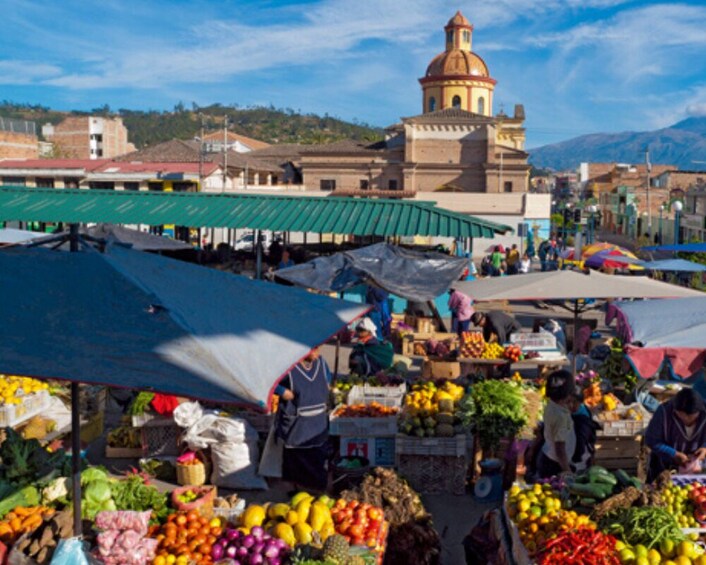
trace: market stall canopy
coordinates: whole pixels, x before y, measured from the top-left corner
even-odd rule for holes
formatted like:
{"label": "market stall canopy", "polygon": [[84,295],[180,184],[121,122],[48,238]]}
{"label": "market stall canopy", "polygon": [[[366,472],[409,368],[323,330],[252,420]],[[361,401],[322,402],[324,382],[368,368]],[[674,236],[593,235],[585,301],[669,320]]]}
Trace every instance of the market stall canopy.
{"label": "market stall canopy", "polygon": [[653,298],[671,298],[705,296],[701,292],[643,277],[608,275],[593,270],[588,274],[576,271],[564,270],[502,277],[494,277],[472,281],[458,281],[452,286],[469,295],[476,301],[508,300],[513,301],[538,300],[557,300],[561,301],[582,299]]}
{"label": "market stall canopy", "polygon": [[648,270],[681,272],[702,272],[706,271],[706,265],[682,259],[666,259],[647,262],[641,262],[639,265]]}
{"label": "market stall canopy", "polygon": [[702,368],[706,359],[706,296],[702,296],[677,300],[660,300],[625,302],[618,302],[614,304],[622,321],[621,325],[627,332],[622,338],[631,344],[626,348],[629,359],[639,374],[646,378],[652,377],[659,372],[663,364],[668,360],[672,373],[686,379]]}
{"label": "market stall canopy", "polygon": [[303,264],[277,271],[276,276],[299,286],[327,292],[341,292],[361,284],[374,285],[403,298],[414,301],[430,301],[447,291],[454,281],[458,280],[468,264],[468,260],[464,258],[452,257],[435,252],[421,252],[382,243],[359,249],[339,253],[326,257],[321,257]]}
{"label": "market stall canopy", "polygon": [[690,243],[674,245],[651,246],[640,248],[644,251],[657,251],[680,252],[706,252],[706,242],[697,242],[693,243]]}
{"label": "market stall canopy", "polygon": [[40,248],[11,247],[0,252],[0,373],[52,378],[152,390],[224,403],[246,403],[264,407],[279,378],[316,346],[366,312],[368,308],[293,288],[259,281],[110,244],[103,254],[89,247],[80,252],[66,253]]}
{"label": "market stall canopy", "polygon": [[362,236],[425,236],[471,238],[493,238],[497,234],[513,232],[511,227],[437,207],[433,202],[393,199],[381,199],[244,194],[66,189],[11,187],[0,187],[0,221],[31,221],[77,223],[98,223],[158,225],[171,224],[190,227],[244,229],[292,232],[346,234]]}
{"label": "market stall canopy", "polygon": [[584,264],[590,268],[599,269],[603,267],[608,268],[618,269],[627,267],[632,270],[642,270],[641,261],[637,257],[632,254],[625,254],[621,249],[614,249],[612,250],[605,250],[597,252],[589,256],[585,259]]}
{"label": "market stall canopy", "polygon": [[21,243],[25,242],[29,242],[45,236],[47,234],[11,228],[2,228],[0,231],[0,245]]}
{"label": "market stall canopy", "polygon": [[[116,242],[129,245],[134,249],[142,251],[173,251],[194,250],[193,246],[181,241],[140,231],[117,225],[109,224],[100,224],[90,227],[81,227],[78,233],[88,235],[97,239]],[[54,240],[57,235],[65,234],[67,232],[56,232],[45,239],[50,240]],[[69,246],[68,240],[60,248],[63,250],[68,250]],[[41,240],[35,240],[30,243],[37,244],[41,244]]]}

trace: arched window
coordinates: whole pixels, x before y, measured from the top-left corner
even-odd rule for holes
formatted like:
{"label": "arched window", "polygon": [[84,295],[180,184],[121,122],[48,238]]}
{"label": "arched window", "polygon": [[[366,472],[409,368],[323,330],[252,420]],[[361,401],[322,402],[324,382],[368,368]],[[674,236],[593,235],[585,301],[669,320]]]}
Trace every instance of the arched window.
{"label": "arched window", "polygon": [[461,98],[459,95],[455,95],[452,100],[452,107],[455,108],[461,108]]}
{"label": "arched window", "polygon": [[448,30],[446,36],[446,42],[449,44],[453,44],[454,40],[454,35],[453,30]]}
{"label": "arched window", "polygon": [[483,97],[480,97],[477,102],[477,113],[483,115],[485,111],[485,101]]}
{"label": "arched window", "polygon": [[464,30],[463,33],[463,41],[467,43],[470,42],[470,33],[468,30]]}
{"label": "arched window", "polygon": [[436,108],[436,101],[434,97],[430,97],[428,101],[428,111],[430,112],[434,112]]}

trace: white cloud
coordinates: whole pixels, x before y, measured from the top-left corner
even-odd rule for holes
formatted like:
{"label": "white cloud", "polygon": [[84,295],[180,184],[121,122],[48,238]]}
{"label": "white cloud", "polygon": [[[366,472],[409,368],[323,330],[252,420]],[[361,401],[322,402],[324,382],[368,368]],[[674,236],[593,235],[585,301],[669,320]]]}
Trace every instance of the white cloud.
{"label": "white cloud", "polygon": [[63,71],[58,66],[28,61],[6,61],[0,60],[0,84],[13,85],[27,85],[53,77],[59,76]]}

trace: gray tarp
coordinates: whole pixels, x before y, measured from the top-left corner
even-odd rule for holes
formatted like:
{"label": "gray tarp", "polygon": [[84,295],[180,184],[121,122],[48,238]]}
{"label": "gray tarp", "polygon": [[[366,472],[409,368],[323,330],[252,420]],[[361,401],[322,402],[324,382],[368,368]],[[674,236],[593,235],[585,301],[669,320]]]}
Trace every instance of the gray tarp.
{"label": "gray tarp", "polygon": [[10,247],[0,252],[0,373],[14,374],[145,389],[220,402],[243,402],[263,407],[279,378],[312,349],[366,312],[366,307],[288,287],[247,278],[110,244],[103,254],[91,247],[70,254],[41,248]]}
{"label": "gray tarp", "polygon": [[45,236],[47,234],[11,228],[2,228],[0,231],[0,244],[13,244],[32,241]]}
{"label": "gray tarp", "polygon": [[414,301],[429,301],[446,292],[454,282],[458,280],[468,264],[468,259],[455,257],[433,252],[418,252],[384,243],[380,243],[360,249],[338,253],[328,257],[321,257],[300,265],[277,271],[276,276],[299,286],[326,292],[341,292],[364,283],[376,286],[403,298]]}
{"label": "gray tarp", "polygon": [[[117,225],[109,224],[99,224],[87,228],[82,226],[78,232],[99,239],[108,240],[130,245],[134,249],[142,251],[172,251],[193,250],[194,247],[184,242],[166,237],[143,232]],[[58,232],[46,238],[50,240],[56,236],[61,234],[65,235],[67,232]],[[68,251],[69,245],[67,241],[59,248]],[[37,244],[42,242],[35,240],[30,243]]]}

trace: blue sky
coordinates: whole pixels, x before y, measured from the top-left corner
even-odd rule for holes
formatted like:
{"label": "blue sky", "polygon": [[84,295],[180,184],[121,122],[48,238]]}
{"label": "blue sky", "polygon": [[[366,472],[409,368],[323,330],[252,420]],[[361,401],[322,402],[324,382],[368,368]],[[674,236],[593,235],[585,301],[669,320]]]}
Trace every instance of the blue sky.
{"label": "blue sky", "polygon": [[486,1],[408,0],[123,0],[88,2],[81,0],[2,0],[3,22],[0,37],[0,99],[46,105],[56,109],[91,109],[107,103],[113,108],[171,110],[176,103],[268,105],[358,120],[381,127],[421,112],[421,91],[417,81],[434,55],[444,50],[443,26],[459,8],[474,25],[474,50],[483,57],[497,81],[494,111],[524,103],[527,117],[528,148],[586,133],[652,129],[669,125],[691,115],[706,115],[706,4],[701,0],[678,2],[642,2],[626,0],[490,0]]}

